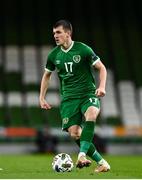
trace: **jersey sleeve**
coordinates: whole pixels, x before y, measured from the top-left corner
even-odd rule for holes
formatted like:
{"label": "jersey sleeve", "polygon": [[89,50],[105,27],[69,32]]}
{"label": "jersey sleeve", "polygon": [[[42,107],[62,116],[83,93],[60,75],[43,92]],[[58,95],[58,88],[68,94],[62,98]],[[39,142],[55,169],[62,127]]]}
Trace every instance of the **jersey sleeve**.
{"label": "jersey sleeve", "polygon": [[55,66],[53,62],[53,57],[49,54],[47,58],[46,67],[45,65],[45,70],[51,72],[55,70]]}
{"label": "jersey sleeve", "polygon": [[87,58],[90,62],[90,65],[94,66],[98,61],[100,61],[99,55],[98,57],[93,50],[91,50],[93,49],[87,46]]}

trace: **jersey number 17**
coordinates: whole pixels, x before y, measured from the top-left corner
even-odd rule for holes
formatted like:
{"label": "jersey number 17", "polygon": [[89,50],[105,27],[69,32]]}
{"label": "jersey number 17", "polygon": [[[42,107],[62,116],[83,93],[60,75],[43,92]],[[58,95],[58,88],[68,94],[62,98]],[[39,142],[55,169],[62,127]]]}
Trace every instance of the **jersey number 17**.
{"label": "jersey number 17", "polygon": [[72,72],[72,70],[73,62],[66,62],[68,63],[64,63],[66,71],[67,72]]}

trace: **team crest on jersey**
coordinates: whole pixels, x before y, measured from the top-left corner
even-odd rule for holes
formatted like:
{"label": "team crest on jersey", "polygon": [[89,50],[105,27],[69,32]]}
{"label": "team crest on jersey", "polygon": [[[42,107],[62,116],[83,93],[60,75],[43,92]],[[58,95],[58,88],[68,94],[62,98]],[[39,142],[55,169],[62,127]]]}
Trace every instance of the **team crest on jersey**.
{"label": "team crest on jersey", "polygon": [[73,60],[75,63],[79,63],[81,59],[81,56],[79,55],[75,55],[73,56]]}
{"label": "team crest on jersey", "polygon": [[70,118],[66,117],[64,118],[63,119],[63,124],[67,124],[69,120],[69,119]]}

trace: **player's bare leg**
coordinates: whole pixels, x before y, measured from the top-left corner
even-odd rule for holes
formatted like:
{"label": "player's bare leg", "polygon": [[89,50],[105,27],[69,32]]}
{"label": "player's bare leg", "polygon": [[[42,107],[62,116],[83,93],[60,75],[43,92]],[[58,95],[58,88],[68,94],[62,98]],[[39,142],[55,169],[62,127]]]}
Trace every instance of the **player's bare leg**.
{"label": "player's bare leg", "polygon": [[87,159],[85,153],[79,153],[77,162],[76,163],[76,167],[78,168],[89,167],[91,165],[91,161]]}

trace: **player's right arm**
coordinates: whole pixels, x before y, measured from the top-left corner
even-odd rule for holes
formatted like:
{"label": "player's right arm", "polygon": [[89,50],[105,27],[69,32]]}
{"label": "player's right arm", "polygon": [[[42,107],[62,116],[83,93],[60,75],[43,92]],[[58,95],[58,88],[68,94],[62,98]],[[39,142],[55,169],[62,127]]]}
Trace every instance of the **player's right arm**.
{"label": "player's right arm", "polygon": [[40,91],[39,100],[41,108],[49,110],[47,109],[51,109],[51,106],[47,103],[46,99],[45,99],[49,84],[51,73],[52,72],[46,71],[45,71],[42,78],[41,82]]}

